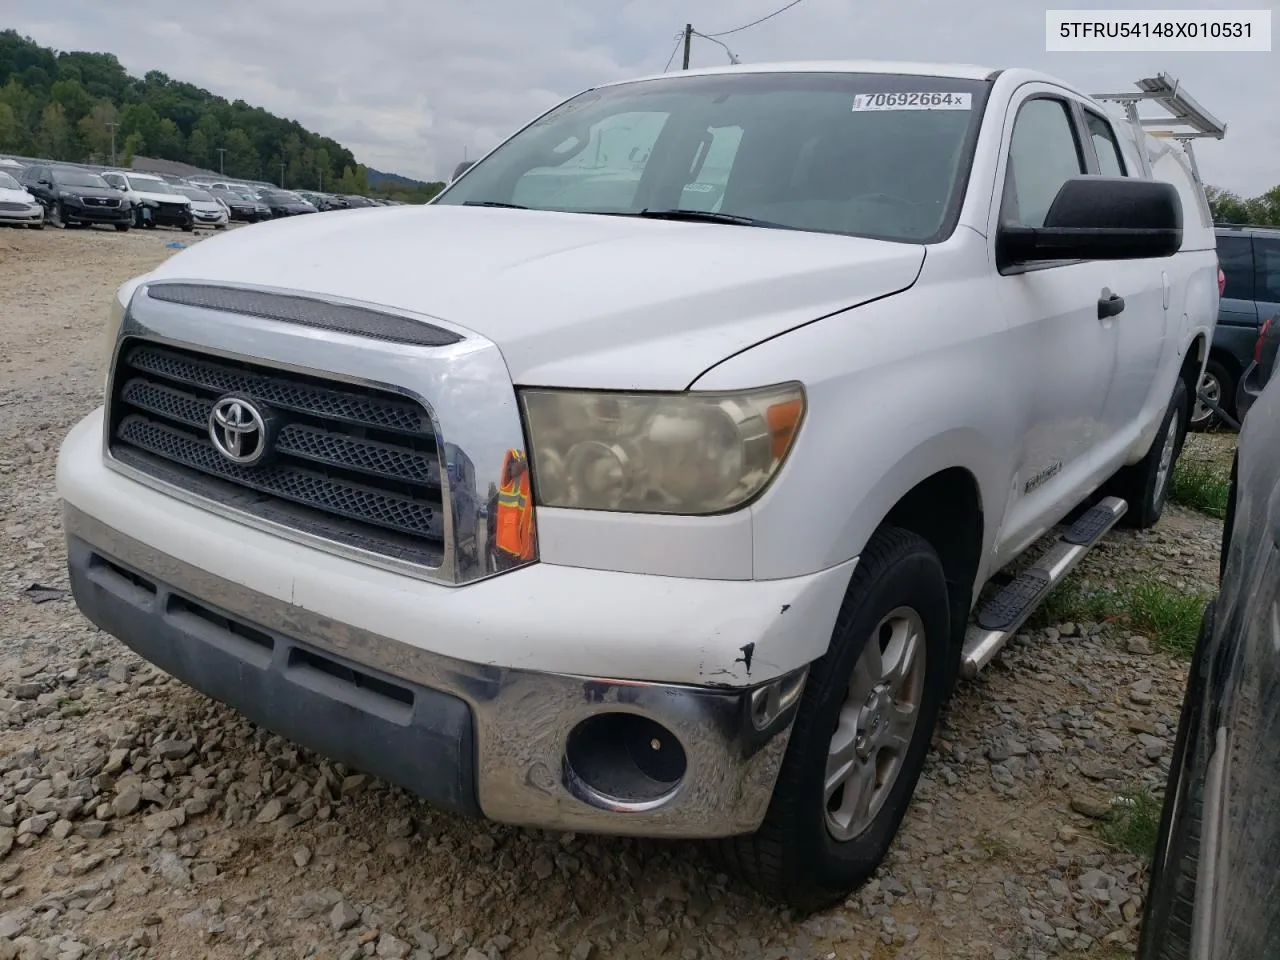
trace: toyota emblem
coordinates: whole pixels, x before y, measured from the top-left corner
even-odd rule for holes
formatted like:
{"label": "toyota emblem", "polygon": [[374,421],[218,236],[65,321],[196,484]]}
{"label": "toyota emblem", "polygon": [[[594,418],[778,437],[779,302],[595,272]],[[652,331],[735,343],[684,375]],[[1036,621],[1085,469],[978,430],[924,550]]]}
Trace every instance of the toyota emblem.
{"label": "toyota emblem", "polygon": [[215,449],[228,460],[240,466],[250,466],[260,461],[268,450],[267,422],[262,412],[249,400],[236,396],[227,396],[216,401],[210,414],[208,426],[210,438]]}

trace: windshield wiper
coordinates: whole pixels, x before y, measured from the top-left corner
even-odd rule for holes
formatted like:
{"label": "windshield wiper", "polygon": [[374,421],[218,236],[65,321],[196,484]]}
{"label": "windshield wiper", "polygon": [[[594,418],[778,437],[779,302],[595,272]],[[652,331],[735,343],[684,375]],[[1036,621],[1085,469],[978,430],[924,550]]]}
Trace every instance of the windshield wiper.
{"label": "windshield wiper", "polygon": [[646,208],[633,215],[637,217],[678,221],[713,223],[768,228],[792,229],[786,225],[750,217],[719,212],[677,208],[665,209],[652,209]]}
{"label": "windshield wiper", "polygon": [[496,201],[474,201],[464,201],[461,205],[468,206],[473,206],[514,209],[529,209],[522,205],[511,203]]}

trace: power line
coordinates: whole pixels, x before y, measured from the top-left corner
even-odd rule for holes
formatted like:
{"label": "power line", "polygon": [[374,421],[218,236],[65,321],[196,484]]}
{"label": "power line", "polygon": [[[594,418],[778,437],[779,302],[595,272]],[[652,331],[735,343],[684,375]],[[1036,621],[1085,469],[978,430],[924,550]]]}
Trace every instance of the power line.
{"label": "power line", "polygon": [[708,40],[722,47],[729,57],[731,64],[739,64],[737,56],[726,44],[712,36],[701,33],[695,30],[692,35]]}
{"label": "power line", "polygon": [[684,39],[683,32],[677,35],[675,45],[672,50],[667,62],[662,72],[664,73],[668,72],[677,52],[678,52]]}
{"label": "power line", "polygon": [[791,2],[769,14],[756,20],[730,30],[708,35],[703,35],[705,39],[710,39],[735,33],[749,28],[764,22],[782,13],[799,4],[803,0],[793,0]]}

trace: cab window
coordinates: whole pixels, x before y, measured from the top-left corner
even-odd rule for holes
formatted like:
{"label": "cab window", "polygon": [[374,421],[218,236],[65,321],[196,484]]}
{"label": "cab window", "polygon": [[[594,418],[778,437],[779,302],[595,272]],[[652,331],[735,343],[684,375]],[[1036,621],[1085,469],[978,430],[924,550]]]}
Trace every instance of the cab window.
{"label": "cab window", "polygon": [[1000,218],[1004,224],[1029,227],[1042,227],[1052,203],[1066,181],[1086,173],[1083,158],[1067,103],[1057,98],[1038,97],[1027,101],[1019,108],[1011,139]]}

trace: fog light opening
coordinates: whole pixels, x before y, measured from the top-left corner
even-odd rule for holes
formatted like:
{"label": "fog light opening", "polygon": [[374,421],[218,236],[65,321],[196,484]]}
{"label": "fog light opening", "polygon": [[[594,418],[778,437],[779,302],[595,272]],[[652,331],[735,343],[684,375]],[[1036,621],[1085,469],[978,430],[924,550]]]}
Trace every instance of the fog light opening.
{"label": "fog light opening", "polygon": [[671,731],[653,720],[632,713],[613,712],[594,715],[580,722],[569,734],[565,750],[566,785],[577,798],[600,808],[623,811],[641,811],[655,808],[669,801],[681,785],[687,771],[687,757],[684,748]]}

